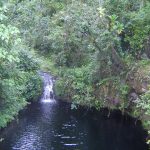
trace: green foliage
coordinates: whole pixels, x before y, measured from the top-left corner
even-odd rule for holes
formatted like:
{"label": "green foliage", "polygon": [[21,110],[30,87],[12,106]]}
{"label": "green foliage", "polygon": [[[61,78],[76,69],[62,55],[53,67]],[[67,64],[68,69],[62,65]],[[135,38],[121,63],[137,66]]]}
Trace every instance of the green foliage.
{"label": "green foliage", "polygon": [[30,72],[31,73],[26,73],[24,78],[25,78],[24,84],[25,90],[24,88],[23,96],[24,96],[26,100],[30,101],[33,100],[37,100],[40,95],[42,94],[41,91],[42,91],[41,86],[41,81],[38,75],[33,72],[32,73]]}
{"label": "green foliage", "polygon": [[19,51],[19,57],[20,61],[18,62],[18,66],[20,70],[28,72],[32,71],[36,71],[39,67],[38,61],[35,59],[34,58],[31,53],[30,56],[29,54],[30,52],[25,51],[21,51],[20,53]]}
{"label": "green foliage", "polygon": [[[55,90],[57,95],[66,98],[71,98],[74,102],[74,103],[78,104],[91,106],[93,105],[92,102],[94,103],[94,98],[92,85],[89,83],[91,82],[89,78],[89,74],[90,74],[88,66],[82,66],[82,68],[66,69],[64,73],[63,69],[61,73],[63,76],[63,80],[58,80],[58,81],[55,88],[57,90]],[[63,81],[64,79],[65,81],[65,82]]]}
{"label": "green foliage", "polygon": [[138,108],[143,111],[145,112],[143,113],[150,116],[150,91],[145,92],[147,93],[142,94],[138,100],[136,101],[137,105],[136,104],[137,108]]}
{"label": "green foliage", "polygon": [[127,32],[126,40],[129,41],[130,47],[131,47],[131,51],[134,55],[138,55],[144,52],[146,47],[145,46],[149,36],[150,32],[150,21],[149,17],[150,13],[150,3],[149,3],[143,8],[139,10],[141,11],[137,12],[134,12],[130,14],[130,19],[131,21],[127,23],[126,27],[128,31]]}
{"label": "green foliage", "polygon": [[51,21],[51,17],[58,11],[62,10],[64,7],[64,3],[58,0],[59,1],[55,1],[51,0],[52,1],[46,0],[43,1],[35,0],[32,1],[24,0],[19,2],[17,1],[16,1],[13,3],[8,3],[9,8],[10,10],[8,13],[9,17],[10,15],[11,23],[14,25],[19,28],[21,33],[22,39],[24,39],[25,43],[32,48],[38,49],[41,53],[45,53],[50,50],[50,44],[48,40],[47,39],[48,34],[51,32],[51,29],[49,25]]}
{"label": "green foliage", "polygon": [[19,110],[23,109],[27,104],[27,100],[29,100],[33,99],[39,95],[41,90],[40,86],[41,84],[40,79],[36,74],[38,67],[37,63],[36,62],[34,57],[29,53],[24,54],[26,53],[21,49],[28,48],[23,43],[20,36],[20,32],[19,29],[9,23],[9,17],[7,16],[6,15],[9,10],[5,7],[1,7],[3,8],[0,8],[0,94],[0,128],[6,126],[8,122],[9,122],[14,119],[14,117],[18,114]]}
{"label": "green foliage", "polygon": [[[142,57],[140,56],[144,53],[146,53],[147,55],[148,47],[146,46],[149,39],[150,29],[150,22],[149,18],[150,8],[150,1],[148,0],[121,0],[118,2],[117,0],[111,1],[112,0],[107,0],[104,4],[104,6],[110,15],[112,13],[118,16],[119,21],[123,23],[124,25],[124,29],[122,35],[122,39],[124,42],[123,46],[124,48],[123,49],[130,52],[132,55],[138,59]],[[149,58],[149,54],[148,52],[148,56]]]}
{"label": "green foliage", "polygon": [[[143,124],[146,129],[148,129],[148,133],[150,136],[150,120],[149,122],[150,114],[150,90],[148,90],[148,91],[141,95],[136,101],[136,108],[138,111],[137,110],[137,115],[141,117],[143,121]],[[148,139],[147,144],[150,144]]]}

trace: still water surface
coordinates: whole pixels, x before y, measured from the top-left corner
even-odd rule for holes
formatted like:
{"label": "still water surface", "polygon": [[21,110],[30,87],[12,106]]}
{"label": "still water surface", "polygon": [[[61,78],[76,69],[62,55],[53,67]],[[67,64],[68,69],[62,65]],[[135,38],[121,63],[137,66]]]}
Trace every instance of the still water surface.
{"label": "still water surface", "polygon": [[118,112],[113,113],[108,119],[105,109],[101,112],[82,110],[73,111],[70,109],[70,105],[60,102],[56,102],[54,103],[35,103],[31,105],[26,109],[20,113],[18,123],[12,123],[2,134],[5,139],[0,145],[0,150],[148,150],[147,146],[144,141],[144,132],[139,124],[135,125],[131,118],[122,117]]}

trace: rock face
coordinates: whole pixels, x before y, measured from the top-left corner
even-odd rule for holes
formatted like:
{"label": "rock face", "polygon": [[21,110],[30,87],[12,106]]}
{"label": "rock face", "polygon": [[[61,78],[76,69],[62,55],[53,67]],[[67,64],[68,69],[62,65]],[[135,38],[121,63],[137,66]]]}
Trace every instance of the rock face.
{"label": "rock face", "polygon": [[129,101],[132,102],[133,102],[139,98],[137,97],[139,97],[137,93],[133,92],[131,92],[128,97]]}
{"label": "rock face", "polygon": [[[150,62],[146,62],[148,63],[143,65],[139,64],[135,67],[136,68],[132,70],[128,76],[127,81],[128,81],[128,85],[134,90],[129,94],[129,99],[132,103],[133,102],[138,99],[140,100],[138,101],[142,101],[142,99],[140,99],[139,95],[144,95],[149,92],[150,92],[150,64],[149,64]],[[149,109],[143,106],[141,106],[140,109],[139,113],[140,117],[141,122],[142,121],[145,128],[146,129],[149,131],[150,131],[150,124],[149,126],[150,115],[148,110]],[[149,100],[148,102],[145,98],[145,100],[143,100],[146,106],[150,105],[149,104]],[[150,138],[150,133],[147,139],[148,141]],[[138,109],[137,110],[138,112]]]}
{"label": "rock face", "polygon": [[[150,86],[150,64],[148,63],[146,64],[136,64],[130,72],[128,73],[126,81],[130,88],[130,89],[134,90],[134,93],[138,93],[136,94],[140,95],[148,91]],[[131,97],[135,97],[135,94],[131,94]]]}

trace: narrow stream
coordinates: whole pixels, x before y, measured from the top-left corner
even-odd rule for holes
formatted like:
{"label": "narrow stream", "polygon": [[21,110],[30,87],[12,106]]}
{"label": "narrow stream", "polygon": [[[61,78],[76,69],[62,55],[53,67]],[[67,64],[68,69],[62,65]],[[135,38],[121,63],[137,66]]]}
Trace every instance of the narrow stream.
{"label": "narrow stream", "polygon": [[107,116],[107,110],[97,111],[93,109],[91,110],[86,110],[85,108],[81,108],[77,110],[71,110],[70,104],[65,103],[56,101],[54,97],[53,88],[53,78],[46,73],[39,73],[43,79],[44,83],[44,87],[43,94],[39,102],[34,103],[29,106],[24,110],[20,112],[18,120],[14,122],[1,133],[0,136],[5,139],[0,143],[0,150],[148,150],[148,147],[145,143],[145,138],[146,134],[141,125],[139,121],[136,125],[134,120],[128,116],[122,116],[120,112],[117,111],[111,114],[109,118]]}

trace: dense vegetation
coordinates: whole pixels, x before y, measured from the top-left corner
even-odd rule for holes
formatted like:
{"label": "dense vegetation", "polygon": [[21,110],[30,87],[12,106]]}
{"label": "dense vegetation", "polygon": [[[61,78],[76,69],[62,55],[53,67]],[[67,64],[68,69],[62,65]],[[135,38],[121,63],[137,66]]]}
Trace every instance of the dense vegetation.
{"label": "dense vegetation", "polygon": [[1,8],[0,22],[1,20],[0,33],[1,44],[0,59],[0,79],[1,101],[0,106],[5,109],[1,112],[4,117],[1,127],[4,125],[10,116],[8,111],[10,107],[15,109],[14,114],[26,104],[26,100],[33,98],[39,89],[39,81],[36,72],[38,68],[38,64],[32,54],[31,48],[41,60],[40,67],[48,70],[57,75],[59,79],[56,83],[55,88],[57,96],[72,102],[72,107],[76,107],[76,104],[94,106],[98,109],[105,107],[112,109],[117,108],[123,112],[127,112],[142,120],[148,129],[150,126],[150,92],[149,88],[150,82],[149,68],[150,62],[150,0],[92,0],[73,1],[57,0],[19,0],[13,0],[6,3],[6,0]]}
{"label": "dense vegetation", "polygon": [[16,27],[10,24],[9,16],[7,15],[8,9],[5,7],[0,7],[0,128],[6,126],[8,122],[12,120],[16,115],[19,111],[20,109],[24,108],[31,99],[35,99],[38,95],[40,92],[41,83],[40,79],[37,75],[38,63],[37,63],[32,55],[29,50],[29,47],[25,46],[21,38],[19,29]]}

